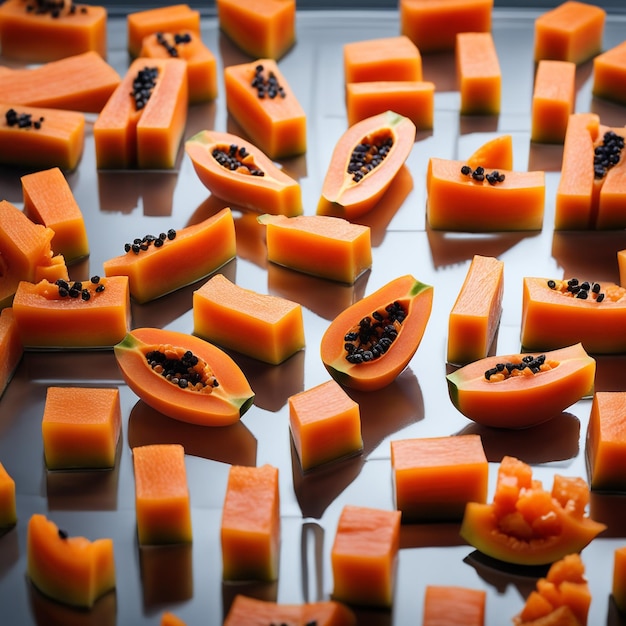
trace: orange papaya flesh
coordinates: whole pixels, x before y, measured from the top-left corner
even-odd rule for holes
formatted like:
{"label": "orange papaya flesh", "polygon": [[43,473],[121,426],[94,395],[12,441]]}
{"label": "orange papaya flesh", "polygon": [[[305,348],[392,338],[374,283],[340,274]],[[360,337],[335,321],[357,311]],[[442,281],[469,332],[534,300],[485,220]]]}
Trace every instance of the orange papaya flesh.
{"label": "orange papaya flesh", "polygon": [[417,280],[410,274],[392,280],[381,288],[346,309],[333,320],[323,335],[320,347],[321,358],[327,370],[336,381],[345,386],[366,391],[377,390],[390,384],[406,367],[418,348],[430,317],[432,307],[433,287]]}
{"label": "orange papaya flesh", "polygon": [[15,484],[14,480],[0,462],[0,530],[3,531],[16,525],[17,521],[16,495]]}
{"label": "orange papaya flesh", "polygon": [[589,487],[583,478],[556,475],[551,492],[544,489],[540,482],[532,478],[532,469],[525,463],[513,457],[504,456],[499,467],[493,501],[489,503],[471,502],[467,504],[460,530],[461,536],[471,545],[486,555],[504,562],[520,565],[547,565],[559,560],[569,554],[579,552],[607,527],[603,524],[595,521],[584,513],[589,500]]}
{"label": "orange papaya flesh", "polygon": [[125,254],[106,260],[103,265],[106,276],[123,275],[128,276],[131,297],[138,302],[143,303],[153,300],[207,276],[234,258],[236,253],[235,228],[232,213],[228,207],[199,223],[188,226],[178,231],[171,229],[167,232],[146,236],[125,245]]}
{"label": "orange papaya flesh", "polygon": [[51,108],[94,113],[99,113],[121,81],[119,73],[95,51],[89,51],[33,67],[29,66],[0,73],[0,92],[4,101],[27,106]]}
{"label": "orange papaya flesh", "polygon": [[565,409],[592,392],[596,367],[595,360],[587,354],[580,343],[568,347],[539,354],[525,354],[490,356],[466,365],[447,375],[449,395],[453,404],[463,415],[482,425],[508,429],[524,428],[541,423],[558,415]]}
{"label": "orange papaya flesh", "polygon": [[550,350],[581,342],[588,353],[599,354],[619,353],[626,351],[626,337],[623,332],[626,322],[626,288],[607,282],[582,281],[574,277],[564,280],[549,279],[536,277],[523,277],[523,288],[521,332],[521,344],[525,350]]}
{"label": "orange papaya flesh", "polygon": [[33,6],[24,0],[6,0],[0,7],[0,46],[5,57],[31,63],[43,63],[90,51],[94,51],[106,59],[107,49],[107,12],[106,7],[75,3],[71,0],[60,4],[41,2],[36,3],[37,10],[33,10]]}
{"label": "orange papaya flesh", "polygon": [[505,170],[513,170],[513,148],[512,135],[508,134],[504,134],[487,141],[476,149],[467,159],[466,164],[473,169],[479,166],[490,169]]}
{"label": "orange papaya flesh", "polygon": [[[253,403],[254,394],[245,376],[236,363],[223,351],[206,341],[188,334],[154,328],[140,328],[129,332],[123,340],[114,347],[115,356],[123,377],[131,390],[149,406],[174,419],[185,422],[209,426],[223,426],[237,422]],[[170,367],[162,366],[166,358],[171,358],[173,362]]]}
{"label": "orange papaya flesh", "polygon": [[18,334],[12,307],[8,307],[0,310],[0,398],[9,383],[23,355],[23,347]]}
{"label": "orange papaya flesh", "polygon": [[626,105],[626,40],[593,58],[593,83],[592,92],[594,96],[620,104]]}
{"label": "orange papaya flesh", "polygon": [[33,514],[28,524],[27,539],[27,573],[32,582],[43,594],[62,603],[78,607],[91,608],[98,598],[116,587],[116,575],[112,539],[104,538],[91,541],[84,537],[70,536],[42,514]]}
{"label": "orange papaya flesh", "polygon": [[235,135],[211,130],[203,130],[192,137],[185,142],[185,149],[191,160],[195,171],[202,183],[215,195],[228,203],[263,213],[280,214],[290,217],[299,215],[303,213],[301,190],[299,183],[279,169],[265,153],[249,142]]}
{"label": "orange papaya flesh", "polygon": [[53,282],[43,279],[36,283],[25,281],[19,283],[13,302],[13,309],[21,341],[25,348],[36,349],[69,348],[67,349],[110,348],[124,338],[130,327],[130,300],[127,276],[117,276],[102,278],[95,276],[88,281],[70,281],[60,280]]}
{"label": "orange papaya flesh", "polygon": [[410,119],[391,111],[388,111],[365,119],[351,126],[339,139],[335,147],[323,182],[322,193],[317,209],[318,214],[336,213],[341,217],[352,219],[361,215],[372,209],[381,198],[408,157],[415,141],[416,127]]}
{"label": "orange papaya flesh", "polygon": [[612,595],[613,599],[620,612],[626,613],[626,546],[615,548],[613,560]]}
{"label": "orange papaya flesh", "polygon": [[432,157],[429,161],[427,176],[427,214],[429,225],[436,230],[475,232],[537,230],[542,229],[545,203],[545,173],[541,171],[488,170],[481,166],[474,168],[462,161]]}

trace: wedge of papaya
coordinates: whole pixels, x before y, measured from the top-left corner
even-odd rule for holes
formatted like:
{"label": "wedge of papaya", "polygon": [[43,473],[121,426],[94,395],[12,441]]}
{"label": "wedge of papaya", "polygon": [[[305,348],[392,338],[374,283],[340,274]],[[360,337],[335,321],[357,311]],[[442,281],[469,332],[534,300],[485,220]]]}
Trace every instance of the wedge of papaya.
{"label": "wedge of papaya", "polygon": [[44,63],[93,50],[105,59],[107,54],[107,9],[103,6],[90,5],[76,3],[71,0],[62,3],[44,2],[36,3],[37,10],[33,10],[33,4],[24,0],[6,0],[0,7],[0,46],[5,57],[31,63]]}
{"label": "wedge of papaya", "polygon": [[483,425],[502,428],[524,428],[538,424],[558,415],[565,409],[593,391],[596,363],[586,352],[580,343],[568,347],[539,354],[496,355],[484,358],[464,366],[447,376],[450,399],[456,408],[468,418]]}
{"label": "wedge of papaya", "polygon": [[93,126],[97,167],[103,169],[124,169],[129,168],[150,169],[172,169],[175,164],[187,117],[188,92],[186,63],[179,59],[151,59],[137,58],[132,63],[122,81],[101,112]]}
{"label": "wedge of papaya", "polygon": [[499,135],[479,146],[468,158],[466,162],[468,166],[474,169],[479,166],[490,169],[509,170],[513,170],[513,142],[511,134]]}
{"label": "wedge of papaya", "polygon": [[233,134],[204,129],[185,142],[185,149],[191,160],[195,171],[202,183],[215,195],[228,203],[264,213],[281,214],[290,217],[302,214],[302,197],[299,183],[279,169],[266,154],[249,142]]}
{"label": "wedge of papaya", "polygon": [[332,214],[349,219],[357,217],[372,209],[383,195],[410,154],[415,140],[416,128],[414,123],[408,118],[391,111],[388,111],[365,119],[353,125],[341,136],[335,147],[323,182],[322,193],[317,209],[318,214]]}
{"label": "wedge of papaya", "polygon": [[417,280],[411,275],[405,275],[392,280],[381,288],[346,309],[333,320],[322,337],[320,348],[321,358],[327,370],[336,381],[345,386],[366,391],[373,391],[387,386],[404,370],[415,353],[420,343],[432,310],[433,287]]}
{"label": "wedge of papaya", "polygon": [[129,277],[130,294],[136,301],[142,303],[150,301],[190,284],[210,274],[236,256],[235,228],[232,213],[228,207],[199,223],[188,226],[178,231],[173,230],[154,236],[145,236],[141,243],[127,243],[125,254],[106,260],[103,265],[105,276],[124,275]]}
{"label": "wedge of papaya", "polygon": [[532,467],[513,457],[504,457],[499,465],[494,497],[490,504],[471,502],[467,504],[459,533],[467,542],[486,555],[504,562],[521,565],[545,565],[555,562],[572,553],[579,552],[607,527],[586,515],[585,509],[589,501],[589,487],[582,478],[555,475],[551,492],[544,489],[539,481],[532,478]]}
{"label": "wedge of papaya", "polygon": [[215,346],[197,337],[179,332],[153,328],[139,328],[131,331],[114,349],[116,360],[127,384],[146,404],[172,418],[185,422],[209,426],[223,426],[237,422],[253,403],[254,393],[241,369],[227,354]]}

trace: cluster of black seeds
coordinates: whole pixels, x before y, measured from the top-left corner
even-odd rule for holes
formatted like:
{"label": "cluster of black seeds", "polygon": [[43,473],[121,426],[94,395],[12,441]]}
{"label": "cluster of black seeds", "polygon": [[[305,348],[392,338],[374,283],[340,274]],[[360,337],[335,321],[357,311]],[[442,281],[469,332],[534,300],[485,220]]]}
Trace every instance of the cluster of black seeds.
{"label": "cluster of black seeds", "polygon": [[174,43],[170,44],[162,32],[157,32],[156,35],[157,43],[165,49],[170,57],[178,57],[179,55],[177,46],[191,42],[191,35],[188,33],[178,33],[174,34]]}
{"label": "cluster of black seeds", "polygon": [[133,88],[131,95],[134,100],[136,109],[139,110],[143,109],[146,105],[156,85],[159,68],[155,67],[146,67],[141,70],[139,70],[133,82]]}
{"label": "cluster of black seeds", "polygon": [[[592,299],[599,303],[603,301],[605,297],[605,294],[601,292],[601,283],[585,281],[581,282],[576,278],[571,278],[566,282],[565,292],[570,293],[575,297],[581,299]],[[551,289],[557,289],[557,285],[556,281],[551,279],[546,282]]]}
{"label": "cluster of black seeds", "polygon": [[374,311],[371,316],[366,316],[344,336],[344,348],[346,352],[346,359],[349,363],[358,364],[374,360],[385,354],[389,349],[397,336],[399,327],[406,318],[407,313],[401,302],[395,301],[381,310]]}
{"label": "cluster of black seeds", "polygon": [[357,145],[352,152],[349,163],[347,168],[347,172],[352,175],[352,180],[357,183],[368,173],[383,162],[393,146],[393,139],[390,135],[381,141],[374,141],[367,138]]}
{"label": "cluster of black seeds", "polygon": [[[39,15],[48,14],[54,18],[60,17],[66,5],[65,0],[37,0],[33,3],[28,3],[25,10],[29,13],[34,13]],[[87,6],[81,5],[79,9],[73,2],[69,4],[67,14],[74,15],[79,11],[83,14],[87,14]]]}
{"label": "cluster of black seeds", "polygon": [[68,532],[63,529],[59,528],[58,529],[58,535],[60,538],[64,540],[68,538],[69,536]]}
{"label": "cluster of black seeds", "polygon": [[482,166],[478,166],[473,170],[469,165],[463,165],[461,168],[461,173],[466,176],[471,176],[472,179],[478,182],[482,182],[485,180],[492,185],[503,182],[505,179],[505,175],[496,170],[486,173],[484,168]]}
{"label": "cluster of black seeds", "polygon": [[271,99],[278,97],[282,98],[286,97],[286,93],[274,73],[270,71],[266,77],[264,73],[264,66],[260,64],[255,67],[254,77],[251,82],[251,86],[256,89],[258,98],[263,99],[267,97]]}
{"label": "cluster of black seeds", "polygon": [[532,374],[538,374],[541,370],[541,366],[545,363],[546,355],[542,354],[535,357],[531,355],[527,355],[523,357],[520,363],[514,363],[510,362],[497,364],[492,368],[486,370],[484,376],[488,381],[494,375],[503,372],[509,377],[514,370],[524,371],[527,367]]}
{"label": "cluster of black seeds", "polygon": [[[174,358],[167,356],[162,350],[154,350],[146,353],[146,359],[151,368],[160,374],[173,384],[184,389],[190,387],[207,387],[207,382],[203,377],[202,373],[195,368],[199,361],[198,357],[190,351],[186,351],[180,358]],[[218,381],[213,378],[208,383],[213,387],[219,386]]]}
{"label": "cluster of black seeds", "polygon": [[28,128],[40,129],[45,117],[40,117],[37,119],[33,120],[31,113],[18,113],[15,109],[11,108],[6,111],[5,116],[6,123],[9,127]]}
{"label": "cluster of black seeds", "polygon": [[624,145],[625,138],[610,130],[604,134],[602,143],[595,148],[594,155],[594,175],[596,179],[601,179],[607,174],[608,170],[619,162]]}
{"label": "cluster of black seeds", "polygon": [[135,238],[132,243],[125,243],[124,248],[125,252],[133,252],[138,255],[140,252],[148,250],[151,245],[158,248],[164,244],[166,240],[171,240],[175,239],[176,235],[175,229],[170,229],[166,232],[168,233],[162,232],[157,236],[148,234],[141,238]]}
{"label": "cluster of black seeds", "polygon": [[234,172],[240,168],[244,168],[244,173],[248,173],[254,176],[264,176],[265,172],[257,167],[252,161],[244,161],[249,154],[244,146],[239,147],[235,143],[227,147],[218,147],[213,149],[212,154],[213,158],[223,167]]}
{"label": "cluster of black seeds", "polygon": [[[91,292],[89,288],[85,287],[82,281],[67,281],[63,279],[56,279],[55,284],[58,288],[58,295],[63,298],[80,298],[84,301],[90,300],[91,296]],[[95,275],[90,278],[90,283],[95,286],[95,293],[101,293],[106,288],[100,281],[100,276]]]}

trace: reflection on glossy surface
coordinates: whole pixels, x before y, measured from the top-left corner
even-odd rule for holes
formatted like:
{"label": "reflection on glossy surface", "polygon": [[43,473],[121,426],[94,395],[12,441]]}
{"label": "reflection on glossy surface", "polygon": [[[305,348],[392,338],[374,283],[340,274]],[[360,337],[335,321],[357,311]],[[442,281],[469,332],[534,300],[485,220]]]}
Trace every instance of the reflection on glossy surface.
{"label": "reflection on glossy surface", "polygon": [[466,545],[460,534],[460,523],[446,522],[439,523],[402,524],[400,531],[400,548],[445,547]]}
{"label": "reflection on glossy surface", "polygon": [[143,596],[144,608],[160,607],[190,599],[193,595],[193,557],[192,544],[178,544],[174,545],[152,546],[139,546],[139,557]]}
{"label": "reflection on glossy surface", "polygon": [[[602,533],[602,537],[624,537],[626,516],[626,494],[607,493],[592,491],[590,499],[590,505],[589,509],[590,515],[594,520],[604,523],[608,528]],[[622,539],[622,543],[626,546],[626,539]]]}
{"label": "reflection on glossy surface", "polygon": [[12,568],[19,558],[19,547],[16,526],[3,529],[0,533],[0,541],[2,541],[2,550],[0,550],[0,582],[7,571]]}
{"label": "reflection on glossy surface", "polygon": [[272,582],[264,583],[258,582],[222,582],[222,614],[224,619],[226,616],[237,594],[241,594],[261,600],[272,602],[276,602],[278,595],[278,582]]}

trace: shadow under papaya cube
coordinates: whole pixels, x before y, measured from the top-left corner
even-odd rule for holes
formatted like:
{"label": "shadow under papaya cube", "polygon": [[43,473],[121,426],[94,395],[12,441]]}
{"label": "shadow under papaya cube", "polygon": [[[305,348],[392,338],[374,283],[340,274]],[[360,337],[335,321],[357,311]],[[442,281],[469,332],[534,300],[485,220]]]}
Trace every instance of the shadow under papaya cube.
{"label": "shadow under papaya cube", "polygon": [[589,511],[590,517],[595,521],[605,524],[607,528],[599,535],[604,538],[620,538],[624,537],[624,521],[626,518],[626,493],[606,492],[600,492],[592,489],[590,494]]}
{"label": "shadow under papaya cube", "polygon": [[193,597],[193,583],[192,544],[175,544],[177,545],[139,546],[139,556],[144,608],[153,607],[187,600]]}
{"label": "shadow under papaya cube", "polygon": [[465,545],[466,542],[462,539],[459,533],[460,529],[460,523],[452,522],[438,522],[432,523],[402,524],[400,530],[400,548],[451,547]]}
{"label": "shadow under papaya cube", "polygon": [[268,582],[248,581],[238,582],[224,581],[222,584],[222,595],[223,617],[225,619],[229,611],[236,596],[240,594],[253,598],[269,602],[276,602],[278,595],[278,581]]}

